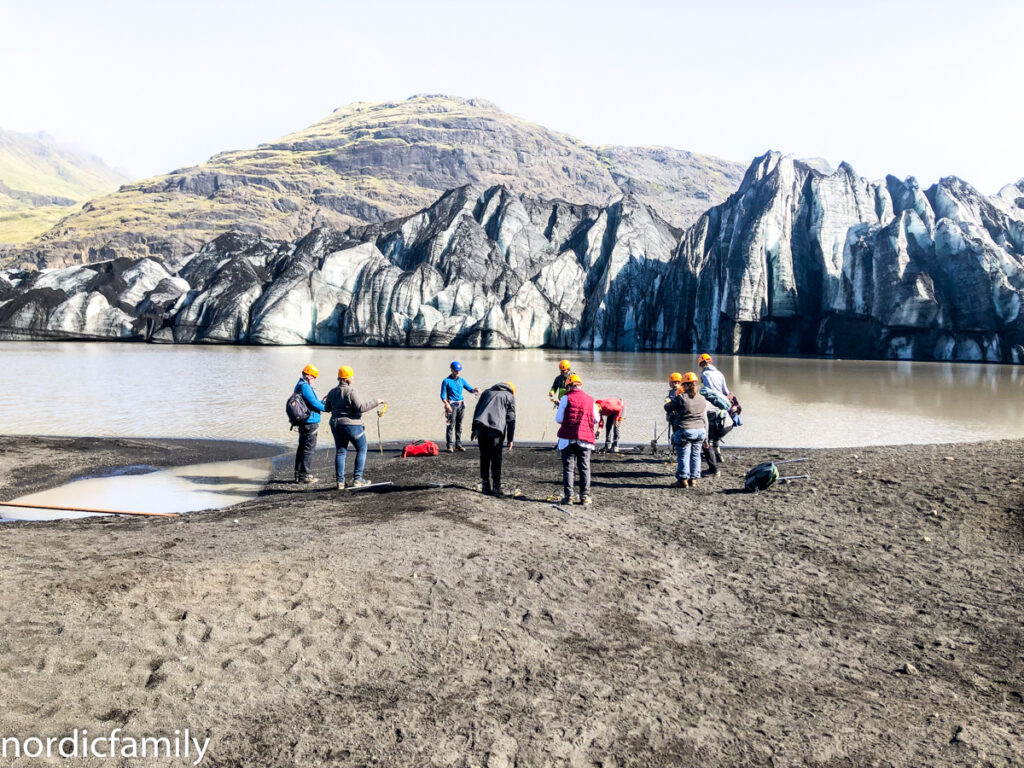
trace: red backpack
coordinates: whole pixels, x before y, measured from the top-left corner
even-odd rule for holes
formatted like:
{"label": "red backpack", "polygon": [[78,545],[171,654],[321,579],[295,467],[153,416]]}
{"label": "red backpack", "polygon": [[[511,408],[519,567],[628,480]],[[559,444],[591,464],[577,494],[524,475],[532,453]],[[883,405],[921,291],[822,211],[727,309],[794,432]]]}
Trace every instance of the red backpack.
{"label": "red backpack", "polygon": [[417,442],[406,446],[403,450],[402,457],[405,458],[415,456],[439,456],[439,447],[434,441],[417,441]]}

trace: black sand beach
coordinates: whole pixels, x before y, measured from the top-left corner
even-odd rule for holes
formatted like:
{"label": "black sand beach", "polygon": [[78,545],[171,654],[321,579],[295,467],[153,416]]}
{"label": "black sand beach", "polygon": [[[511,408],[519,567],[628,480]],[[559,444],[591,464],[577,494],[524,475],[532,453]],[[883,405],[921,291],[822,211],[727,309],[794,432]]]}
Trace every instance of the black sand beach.
{"label": "black sand beach", "polygon": [[[0,526],[2,575],[0,643],[0,736],[63,735],[75,728],[147,735],[187,728],[212,737],[205,766],[662,766],[695,765],[943,766],[1024,764],[1024,517],[1020,477],[1024,440],[975,444],[799,451],[727,450],[722,475],[692,490],[670,489],[672,468],[663,456],[609,455],[594,460],[594,506],[555,509],[546,498],[560,493],[560,466],[553,451],[517,447],[506,459],[506,485],[522,490],[519,499],[500,500],[475,493],[476,453],[407,460],[370,456],[367,475],[395,486],[356,493],[335,491],[329,457],[318,455],[318,486],[271,483],[259,498],[229,509],[169,519],[105,518]],[[0,499],[4,500],[104,468],[141,463],[163,465],[267,455],[271,447],[190,441],[2,437],[0,441]],[[744,470],[762,459],[808,455],[811,478],[754,496],[739,492]]]}

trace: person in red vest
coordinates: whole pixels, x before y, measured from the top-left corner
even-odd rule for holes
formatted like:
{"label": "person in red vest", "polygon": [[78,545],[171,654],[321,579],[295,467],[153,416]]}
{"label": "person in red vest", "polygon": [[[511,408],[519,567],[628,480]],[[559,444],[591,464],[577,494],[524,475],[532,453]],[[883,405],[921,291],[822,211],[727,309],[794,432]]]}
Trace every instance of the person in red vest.
{"label": "person in red vest", "polygon": [[605,442],[604,451],[618,452],[619,432],[619,423],[624,420],[625,404],[620,398],[606,398],[595,401],[604,420]]}
{"label": "person in red vest", "polygon": [[591,505],[590,485],[591,481],[590,458],[600,432],[600,410],[593,399],[583,391],[581,378],[576,374],[571,374],[567,380],[566,394],[560,398],[555,417],[556,422],[561,425],[557,434],[559,439],[557,446],[561,454],[563,471],[563,497],[560,503],[567,504],[571,499],[578,467],[580,494],[579,504]]}

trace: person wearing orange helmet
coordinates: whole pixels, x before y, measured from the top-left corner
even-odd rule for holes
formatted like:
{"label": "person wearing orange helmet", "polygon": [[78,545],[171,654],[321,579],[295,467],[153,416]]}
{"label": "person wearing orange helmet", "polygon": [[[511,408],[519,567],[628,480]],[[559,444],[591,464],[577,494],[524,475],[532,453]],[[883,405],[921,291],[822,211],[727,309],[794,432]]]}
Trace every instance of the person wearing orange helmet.
{"label": "person wearing orange helmet", "polygon": [[600,409],[600,415],[604,421],[605,439],[604,451],[617,453],[620,431],[619,424],[625,419],[625,403],[619,398],[604,398],[595,401],[596,406]]}
{"label": "person wearing orange helmet", "polygon": [[593,399],[583,391],[581,377],[572,373],[566,382],[568,391],[560,400],[554,420],[561,425],[557,434],[559,439],[557,446],[562,458],[563,474],[563,495],[561,503],[566,505],[570,502],[575,482],[575,475],[578,468],[580,504],[589,505],[591,501],[590,487],[591,483],[590,459],[600,433],[601,417],[600,410]]}
{"label": "person wearing orange helmet", "polygon": [[[713,360],[710,354],[704,353],[698,357],[698,364],[701,370],[701,377],[704,388],[721,394],[727,401],[736,402],[738,411],[738,402],[729,390],[724,374],[713,364]],[[723,458],[720,448],[721,435],[709,435],[709,450],[715,459],[715,464],[713,468],[717,473],[717,464],[722,462]],[[736,418],[731,413],[731,418]]]}
{"label": "person wearing orange helmet", "polygon": [[731,395],[724,375],[713,363],[711,355],[707,353],[703,353],[698,358],[698,364],[701,370],[701,378],[704,386],[722,393],[727,398]]}
{"label": "person wearing orange helmet", "polygon": [[549,399],[556,405],[566,393],[568,379],[572,374],[570,361],[566,359],[560,361],[559,366],[559,374],[555,378],[549,392]]}
{"label": "person wearing orange helmet", "polygon": [[[324,401],[326,410],[331,411],[330,426],[336,447],[335,468],[337,488],[342,491],[348,487],[362,487],[372,483],[363,476],[367,452],[367,441],[362,420],[362,414],[384,404],[384,399],[375,399],[361,400],[353,385],[354,371],[351,366],[341,366],[338,370],[338,385],[330,391]],[[348,447],[355,449],[356,453],[353,482],[347,487],[345,480],[345,469]]]}
{"label": "person wearing orange helmet", "polygon": [[682,383],[676,395],[664,406],[666,413],[672,416],[675,429],[671,440],[676,449],[677,461],[676,480],[673,487],[695,487],[701,475],[701,448],[708,434],[707,401],[698,391],[698,378],[694,372],[687,372],[682,378]]}
{"label": "person wearing orange helmet", "polygon": [[300,393],[309,411],[309,415],[303,423],[296,425],[299,433],[294,466],[295,482],[309,484],[317,482],[312,475],[312,462],[316,447],[317,435],[321,420],[320,414],[326,408],[313,389],[312,383],[319,375],[318,367],[308,363],[302,370],[300,378],[293,390],[293,394]]}
{"label": "person wearing orange helmet", "polygon": [[505,495],[502,488],[502,443],[507,441],[507,448],[510,452],[513,448],[516,419],[515,400],[515,385],[511,382],[501,382],[482,392],[477,403],[473,417],[471,439],[477,440],[480,456],[481,492],[500,497]]}

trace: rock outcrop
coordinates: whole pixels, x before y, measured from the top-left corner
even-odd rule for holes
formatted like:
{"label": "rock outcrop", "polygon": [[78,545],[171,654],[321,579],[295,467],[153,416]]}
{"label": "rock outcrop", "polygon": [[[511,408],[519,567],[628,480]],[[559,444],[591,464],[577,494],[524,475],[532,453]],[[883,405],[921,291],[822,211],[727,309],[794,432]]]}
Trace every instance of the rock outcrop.
{"label": "rock outcrop", "polygon": [[422,94],[400,102],[353,104],[342,108],[308,128],[251,150],[224,152],[202,164],[122,186],[116,193],[94,199],[36,240],[14,250],[1,263],[53,267],[125,257],[176,257],[191,253],[220,234],[233,230],[293,241],[318,227],[341,229],[363,224],[380,224],[429,207],[443,192],[467,184],[483,188],[497,185],[545,199],[561,198],[605,206],[625,193],[633,193],[675,224],[683,227],[734,191],[742,178],[742,164],[667,148],[589,147],[573,137],[521,120],[482,100]]}
{"label": "rock outcrop", "polygon": [[867,182],[845,164],[831,174],[774,152],[754,160],[737,192],[682,232],[632,193],[605,207],[539,199],[501,186],[456,188],[417,214],[385,223],[338,230],[320,227],[296,241],[271,240],[251,233],[226,233],[193,253],[173,259],[122,259],[56,270],[0,273],[0,338],[111,338],[183,343],[338,344],[480,347],[552,347],[630,350],[708,350],[733,353],[803,353],[850,357],[1024,362],[1024,181],[988,199],[956,177],[923,191],[913,179]]}

